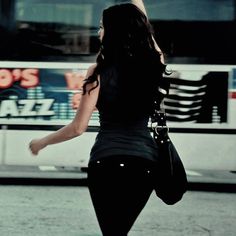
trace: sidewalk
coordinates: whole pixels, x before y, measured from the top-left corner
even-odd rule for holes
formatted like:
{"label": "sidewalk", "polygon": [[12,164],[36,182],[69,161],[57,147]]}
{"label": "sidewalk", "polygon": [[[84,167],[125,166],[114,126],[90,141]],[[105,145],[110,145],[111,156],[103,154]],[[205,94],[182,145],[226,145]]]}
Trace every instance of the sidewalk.
{"label": "sidewalk", "polygon": [[[82,186],[86,186],[87,182],[87,176],[86,169],[73,167],[67,167],[41,166],[22,166],[2,165],[0,168],[0,184],[11,184],[34,185],[58,185],[62,186],[67,185],[75,186],[79,185]],[[186,170],[189,183],[189,190],[217,191],[230,192],[236,192],[236,172],[223,171],[201,170]]]}
{"label": "sidewalk", "polygon": [[[87,187],[69,186],[24,186],[20,185],[16,186],[2,185],[0,188],[1,193],[0,204],[1,209],[0,213],[1,223],[0,228],[1,236],[66,236],[101,236],[101,235]],[[165,205],[153,192],[147,204],[132,228],[129,236],[236,236],[236,227],[235,223],[236,215],[236,195],[231,193],[225,193],[194,191],[187,191],[182,200],[175,205],[171,206]]]}

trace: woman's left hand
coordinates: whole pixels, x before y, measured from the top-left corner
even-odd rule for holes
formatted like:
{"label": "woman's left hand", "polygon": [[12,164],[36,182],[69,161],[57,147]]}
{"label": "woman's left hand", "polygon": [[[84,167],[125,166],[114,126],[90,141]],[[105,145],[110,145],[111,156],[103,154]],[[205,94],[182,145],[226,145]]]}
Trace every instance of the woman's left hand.
{"label": "woman's left hand", "polygon": [[34,155],[38,155],[39,151],[43,149],[43,148],[47,146],[45,145],[44,145],[41,139],[33,139],[29,144],[29,148],[32,154]]}

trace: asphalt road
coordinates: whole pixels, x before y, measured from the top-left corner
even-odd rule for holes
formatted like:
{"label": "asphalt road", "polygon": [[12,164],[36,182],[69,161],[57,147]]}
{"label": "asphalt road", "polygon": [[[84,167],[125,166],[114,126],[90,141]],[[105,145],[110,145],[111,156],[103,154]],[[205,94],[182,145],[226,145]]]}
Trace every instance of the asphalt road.
{"label": "asphalt road", "polygon": [[[66,236],[97,236],[101,235],[89,196],[87,187],[67,186],[40,186],[0,185],[0,236]],[[153,194],[131,231],[129,236],[236,236],[236,193],[223,193],[192,191],[188,191],[181,202],[173,206],[167,206],[158,199]]]}

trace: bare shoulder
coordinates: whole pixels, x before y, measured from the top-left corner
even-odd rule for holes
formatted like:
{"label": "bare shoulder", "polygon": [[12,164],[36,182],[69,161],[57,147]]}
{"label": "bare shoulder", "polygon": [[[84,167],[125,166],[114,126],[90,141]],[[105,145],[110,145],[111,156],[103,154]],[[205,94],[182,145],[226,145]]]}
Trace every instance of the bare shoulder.
{"label": "bare shoulder", "polygon": [[[97,82],[98,81],[100,81],[100,77],[98,74],[97,79],[97,81],[89,82],[90,83],[86,84],[86,90],[88,91],[93,88],[96,87],[100,87],[96,85],[98,85]],[[86,79],[88,79],[92,74],[93,76],[94,71],[97,66],[96,62],[95,64],[90,65],[87,70]]]}
{"label": "bare shoulder", "polygon": [[96,62],[95,64],[93,64],[90,66],[89,67],[87,71],[87,76],[88,76],[92,75],[94,71],[97,66]]}

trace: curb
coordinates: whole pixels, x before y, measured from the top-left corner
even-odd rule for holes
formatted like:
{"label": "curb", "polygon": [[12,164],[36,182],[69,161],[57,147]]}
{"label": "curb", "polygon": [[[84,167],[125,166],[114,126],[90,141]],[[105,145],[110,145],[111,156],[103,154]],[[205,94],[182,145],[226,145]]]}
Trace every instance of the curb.
{"label": "curb", "polygon": [[[33,186],[70,186],[87,187],[88,185],[87,177],[77,178],[63,178],[31,177],[1,177],[0,180],[0,185],[12,185]],[[232,193],[236,193],[236,183],[221,183],[193,182],[189,182],[188,185],[188,191],[198,191],[215,192]]]}

